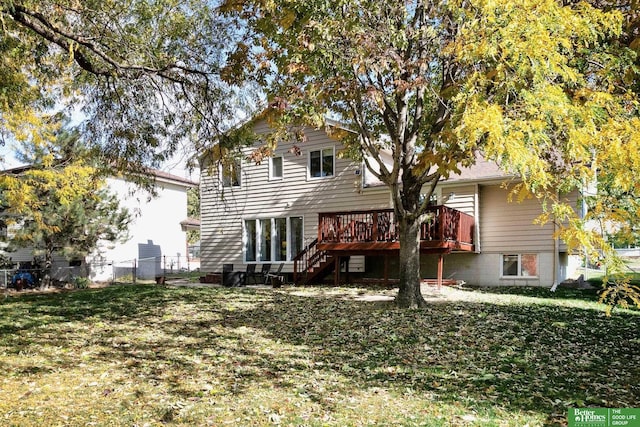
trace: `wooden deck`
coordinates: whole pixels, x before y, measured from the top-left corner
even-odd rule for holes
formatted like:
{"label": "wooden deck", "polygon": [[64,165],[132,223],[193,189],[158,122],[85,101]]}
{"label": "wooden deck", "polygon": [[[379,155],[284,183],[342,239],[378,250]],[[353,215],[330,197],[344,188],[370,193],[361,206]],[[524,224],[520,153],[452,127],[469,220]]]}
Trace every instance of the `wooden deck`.
{"label": "wooden deck", "polygon": [[[397,254],[400,248],[399,237],[393,209],[319,213],[318,237],[294,258],[294,282],[299,283],[310,283],[323,277],[330,272],[334,271],[334,283],[339,283],[340,265],[344,262],[348,263],[349,257],[353,255],[385,255],[384,282],[388,283],[388,256]],[[436,206],[429,208],[431,216],[420,228],[420,244],[421,252],[439,254],[438,269],[438,283],[442,284],[442,271],[443,255],[456,251],[468,252],[475,250],[473,241],[475,222],[472,216],[445,206]]]}
{"label": "wooden deck", "polygon": [[[382,251],[398,251],[400,247],[396,222],[393,209],[324,213],[319,213],[318,238],[318,250],[348,252],[352,254],[373,254]],[[421,251],[435,253],[457,251],[473,251],[474,217],[446,206],[435,206],[430,208],[431,218],[421,226],[420,241]]]}

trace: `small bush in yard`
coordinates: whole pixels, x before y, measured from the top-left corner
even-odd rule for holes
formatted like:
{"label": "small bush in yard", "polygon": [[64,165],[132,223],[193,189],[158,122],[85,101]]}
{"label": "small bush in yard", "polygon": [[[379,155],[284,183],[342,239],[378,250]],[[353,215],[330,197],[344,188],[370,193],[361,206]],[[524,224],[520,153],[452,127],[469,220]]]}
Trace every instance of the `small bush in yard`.
{"label": "small bush in yard", "polygon": [[71,280],[73,284],[76,289],[87,289],[89,286],[90,282],[89,278],[85,277],[75,277]]}

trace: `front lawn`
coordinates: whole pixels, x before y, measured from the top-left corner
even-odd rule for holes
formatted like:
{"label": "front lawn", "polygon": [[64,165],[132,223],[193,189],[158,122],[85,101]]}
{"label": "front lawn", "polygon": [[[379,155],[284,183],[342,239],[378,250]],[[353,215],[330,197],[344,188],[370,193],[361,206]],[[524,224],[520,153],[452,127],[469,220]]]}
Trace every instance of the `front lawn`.
{"label": "front lawn", "polygon": [[137,285],[43,295],[21,295],[0,299],[0,425],[31,426],[79,425],[114,426],[210,425],[255,426],[532,426],[566,424],[567,408],[588,406],[628,408],[640,406],[640,313],[620,310],[607,317],[599,304],[568,295],[525,294],[447,289],[429,294],[430,306],[423,310],[398,310],[387,299],[393,292],[329,287],[268,289],[181,288]]}

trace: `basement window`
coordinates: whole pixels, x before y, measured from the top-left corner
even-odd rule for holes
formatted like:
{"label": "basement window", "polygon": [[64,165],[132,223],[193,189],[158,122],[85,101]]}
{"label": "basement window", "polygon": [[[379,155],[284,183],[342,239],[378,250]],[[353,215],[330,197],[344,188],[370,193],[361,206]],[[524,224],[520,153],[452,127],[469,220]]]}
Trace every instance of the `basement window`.
{"label": "basement window", "polygon": [[537,254],[502,254],[501,277],[538,277],[538,258]]}

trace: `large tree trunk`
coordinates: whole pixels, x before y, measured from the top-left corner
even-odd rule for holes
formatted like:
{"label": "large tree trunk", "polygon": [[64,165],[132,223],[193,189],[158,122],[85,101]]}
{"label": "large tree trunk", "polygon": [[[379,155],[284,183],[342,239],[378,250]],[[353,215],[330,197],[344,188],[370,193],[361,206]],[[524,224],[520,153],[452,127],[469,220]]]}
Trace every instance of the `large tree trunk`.
{"label": "large tree trunk", "polygon": [[403,308],[416,308],[425,306],[426,302],[421,294],[420,285],[421,281],[420,266],[420,248],[419,244],[420,232],[420,224],[419,217],[412,215],[410,216],[397,216],[396,218],[398,227],[400,248],[399,292],[395,300],[396,305]]}

